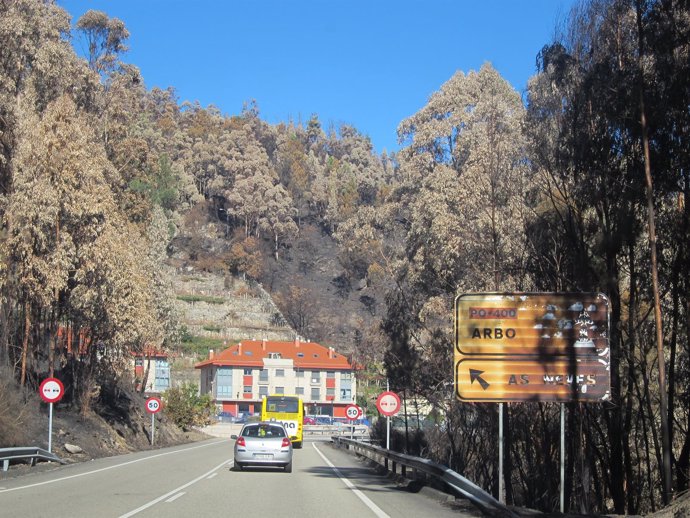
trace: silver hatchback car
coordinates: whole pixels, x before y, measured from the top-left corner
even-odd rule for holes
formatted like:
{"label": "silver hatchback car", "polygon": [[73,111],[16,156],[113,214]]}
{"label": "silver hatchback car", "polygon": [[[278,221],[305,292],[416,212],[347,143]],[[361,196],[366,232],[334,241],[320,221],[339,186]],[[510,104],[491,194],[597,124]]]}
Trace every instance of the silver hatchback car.
{"label": "silver hatchback car", "polygon": [[239,435],[231,435],[235,439],[234,452],[234,465],[240,470],[247,466],[274,466],[283,467],[284,471],[290,473],[292,468],[293,447],[288,435],[281,423],[273,422],[245,423]]}

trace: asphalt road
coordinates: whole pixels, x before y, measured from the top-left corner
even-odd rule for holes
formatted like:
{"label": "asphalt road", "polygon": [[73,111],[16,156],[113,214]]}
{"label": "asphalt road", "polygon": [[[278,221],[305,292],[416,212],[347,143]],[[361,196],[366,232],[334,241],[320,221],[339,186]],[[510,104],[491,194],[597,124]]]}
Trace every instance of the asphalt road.
{"label": "asphalt road", "polygon": [[0,517],[47,517],[175,517],[238,516],[254,518],[265,517],[412,517],[479,516],[476,512],[465,513],[440,500],[432,491],[411,492],[399,486],[387,477],[379,475],[355,457],[334,447],[328,442],[305,442],[303,449],[295,450],[292,474],[269,468],[255,468],[240,472],[233,469],[232,440],[221,438],[193,444],[102,459],[29,473],[21,477],[0,479]]}

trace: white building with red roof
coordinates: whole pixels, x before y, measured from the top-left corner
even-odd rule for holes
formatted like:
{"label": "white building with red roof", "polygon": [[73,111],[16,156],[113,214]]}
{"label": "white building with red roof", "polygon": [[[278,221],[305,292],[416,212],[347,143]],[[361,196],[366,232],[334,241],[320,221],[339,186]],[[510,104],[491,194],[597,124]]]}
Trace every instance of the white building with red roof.
{"label": "white building with red roof", "polygon": [[210,394],[219,411],[236,416],[240,414],[259,414],[262,398],[270,394],[299,395],[303,400],[308,414],[322,414],[345,418],[345,407],[355,402],[356,382],[354,370],[347,358],[330,347],[326,347],[315,342],[302,341],[298,338],[293,341],[245,340],[216,354],[211,351],[208,359],[195,365],[200,371],[200,394]]}

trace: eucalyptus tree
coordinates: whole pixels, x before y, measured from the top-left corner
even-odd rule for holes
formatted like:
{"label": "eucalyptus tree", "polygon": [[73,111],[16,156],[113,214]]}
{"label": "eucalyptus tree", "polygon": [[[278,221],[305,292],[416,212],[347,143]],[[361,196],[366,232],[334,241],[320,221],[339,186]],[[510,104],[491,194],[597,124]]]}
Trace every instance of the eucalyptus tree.
{"label": "eucalyptus tree", "polygon": [[268,188],[264,194],[263,198],[265,202],[265,210],[258,220],[258,225],[259,229],[269,232],[272,238],[275,260],[279,261],[279,248],[283,241],[288,240],[297,236],[299,229],[293,218],[296,217],[296,211],[289,193],[280,183],[276,184]]}
{"label": "eucalyptus tree", "polygon": [[310,149],[317,148],[322,145],[325,139],[325,134],[323,130],[317,114],[313,113],[307,123],[306,131],[307,137],[307,142]]}
{"label": "eucalyptus tree", "polygon": [[690,207],[687,200],[690,196],[690,156],[689,152],[690,114],[687,109],[690,97],[690,6],[683,2],[636,2],[640,55],[639,68],[647,127],[649,138],[649,168],[653,178],[659,257],[660,293],[670,292],[669,297],[662,297],[664,312],[664,355],[668,355],[668,423],[671,445],[682,443],[679,452],[671,450],[672,460],[675,466],[677,492],[687,489],[690,483],[690,403],[687,397],[690,384],[687,373],[690,350],[680,345],[687,342],[690,334]]}
{"label": "eucalyptus tree", "polygon": [[[356,226],[346,222],[337,232],[337,236],[347,236],[347,243],[355,242],[354,236],[377,236],[371,249],[380,255],[375,262],[371,256],[370,273],[384,271],[391,289],[387,298],[388,309],[383,319],[383,328],[390,340],[385,362],[393,384],[424,397],[435,404],[436,410],[446,414],[446,452],[442,454],[455,468],[473,467],[478,478],[494,485],[497,479],[493,462],[470,460],[458,437],[464,427],[476,427],[478,422],[487,432],[496,427],[493,412],[446,404],[452,382],[452,300],[459,292],[467,290],[491,291],[530,287],[524,273],[525,232],[528,221],[528,175],[526,150],[522,127],[525,111],[519,95],[488,63],[477,72],[457,73],[441,86],[420,111],[400,123],[398,130],[400,142],[405,145],[395,157],[398,167],[386,171],[381,161],[382,179],[379,197],[384,201],[373,209],[376,215]],[[476,448],[486,450],[487,433],[474,436]],[[359,219],[366,215],[360,209]]]}
{"label": "eucalyptus tree", "polygon": [[[357,206],[374,205],[377,201],[377,197],[380,187],[388,180],[385,175],[385,170],[381,159],[375,155],[371,140],[349,125],[341,125],[339,132],[340,138],[331,141],[328,147],[331,155],[347,165],[343,170],[344,176],[342,184],[346,185],[351,181],[346,172],[352,171],[355,183],[357,197],[355,201]],[[344,192],[348,187],[340,187]]]}
{"label": "eucalyptus tree", "polygon": [[309,208],[310,214],[317,217],[319,221],[324,221],[326,212],[328,205],[328,179],[326,176],[326,157],[318,154],[312,148],[309,152],[306,158],[306,166],[309,178],[310,190]]}
{"label": "eucalyptus tree", "polygon": [[[529,288],[529,280],[524,277],[525,230],[527,223],[527,158],[522,129],[524,109],[520,96],[490,64],[484,64],[478,72],[457,73],[444,84],[421,110],[401,123],[398,132],[401,141],[408,144],[398,155],[402,183],[409,191],[404,193],[408,208],[408,230],[405,241],[407,266],[405,276],[411,288],[421,294],[415,307],[411,307],[420,322],[415,336],[425,353],[426,363],[444,369],[429,378],[421,393],[438,402],[437,394],[452,381],[451,339],[452,335],[452,301],[457,294],[467,291],[506,291]],[[470,419],[482,422],[486,431],[495,429],[496,423],[493,410],[484,406],[475,413],[462,406],[443,406],[438,409],[460,414],[448,418],[448,423],[464,428]],[[448,428],[447,435],[451,458],[457,466],[467,465],[469,460],[454,438],[457,430]],[[493,472],[475,474],[495,487],[499,480],[494,459],[485,459]],[[508,499],[514,500],[510,475],[506,480]],[[510,453],[504,471],[511,473]],[[491,438],[485,435],[475,439],[490,442]],[[510,451],[510,433],[506,440]]]}
{"label": "eucalyptus tree", "polygon": [[87,47],[86,51],[88,58],[89,67],[100,74],[104,74],[114,69],[117,65],[118,55],[127,50],[126,42],[129,37],[129,33],[122,21],[116,18],[110,18],[105,12],[94,10],[89,10],[78,19],[76,26]]}
{"label": "eucalyptus tree", "polygon": [[457,73],[436,92],[419,112],[402,122],[398,130],[401,140],[409,144],[399,154],[402,176],[420,185],[417,195],[410,201],[410,231],[408,235],[408,255],[412,268],[412,275],[418,277],[418,286],[452,296],[463,289],[486,290],[513,289],[521,284],[526,214],[525,203],[526,161],[522,127],[524,109],[519,95],[488,63],[479,72]]}
{"label": "eucalyptus tree", "polygon": [[[566,37],[541,51],[538,74],[529,86],[529,133],[533,140],[534,162],[542,187],[538,218],[549,225],[550,234],[533,231],[535,250],[550,250],[535,260],[540,270],[569,289],[604,290],[611,301],[611,358],[612,404],[602,413],[595,411],[583,413],[586,447],[596,454],[585,454],[588,471],[605,473],[606,494],[591,484],[583,485],[577,498],[587,502],[590,494],[597,494],[597,507],[604,508],[604,497],[611,496],[616,513],[655,509],[658,488],[670,480],[653,466],[663,466],[663,435],[657,432],[660,419],[675,419],[673,407],[667,416],[660,415],[649,372],[657,369],[648,363],[653,341],[648,309],[654,305],[651,289],[652,265],[646,241],[649,235],[645,214],[645,165],[654,176],[654,207],[659,215],[660,277],[662,292],[675,294],[660,301],[674,315],[672,326],[667,322],[655,328],[666,333],[665,343],[673,345],[686,332],[677,325],[682,317],[678,270],[684,247],[682,211],[672,209],[684,184],[682,155],[673,151],[683,139],[685,110],[668,109],[679,99],[687,98],[687,87],[677,89],[684,75],[671,65],[687,52],[687,43],[677,38],[683,31],[683,22],[668,32],[653,29],[686,19],[687,8],[678,4],[659,2],[608,1],[584,3],[569,19]],[[644,157],[644,115],[649,116],[650,152]],[[679,360],[671,347],[669,373]],[[642,91],[648,108],[642,110]],[[656,389],[666,391],[663,381]],[[605,429],[596,422],[603,417]],[[668,85],[675,84],[673,95]]]}
{"label": "eucalyptus tree", "polygon": [[188,174],[193,176],[198,191],[205,199],[209,199],[218,192],[217,183],[224,178],[230,179],[224,181],[232,183],[232,174],[229,162],[232,158],[231,152],[233,146],[227,142],[228,137],[226,127],[227,122],[215,107],[211,106],[205,109],[197,103],[183,103],[180,121],[180,129],[184,135],[178,159]]}
{"label": "eucalyptus tree", "polygon": [[[0,77],[0,180],[3,184],[4,197],[1,209],[3,219],[13,218],[9,212],[12,208],[17,167],[31,167],[26,161],[34,160],[25,149],[21,149],[20,133],[29,131],[23,125],[28,120],[40,118],[45,110],[66,91],[70,91],[77,103],[84,105],[89,104],[98,91],[98,79],[78,60],[69,44],[69,17],[65,11],[50,3],[29,0],[17,2],[4,2],[0,8],[0,24],[2,35]],[[59,282],[51,282],[48,286],[38,287],[35,279],[28,284],[33,285],[22,299],[23,330],[30,330],[33,314],[45,301],[45,290],[51,291],[51,313],[53,332],[56,319],[60,314],[57,298]],[[29,352],[29,337],[23,336],[20,380],[24,383]],[[10,305],[19,301],[5,291],[3,299],[4,316],[10,313]],[[9,253],[5,256],[9,277],[15,273],[14,265]],[[60,218],[54,220],[52,232],[59,238]],[[9,321],[4,327],[5,340],[10,340],[8,332],[13,326]],[[52,373],[53,347],[46,347]],[[42,301],[34,306],[31,293]],[[53,281],[61,275],[58,270],[53,277]],[[45,335],[51,337],[50,331]]]}
{"label": "eucalyptus tree", "polygon": [[307,162],[308,156],[306,152],[306,147],[297,133],[286,128],[279,139],[277,158],[278,172],[281,182],[287,189],[294,203],[297,212],[296,215],[299,223],[303,215],[307,215],[309,204],[311,198],[309,178],[309,167]]}
{"label": "eucalyptus tree", "polygon": [[226,200],[228,213],[242,223],[247,237],[253,234],[258,236],[260,231],[259,224],[260,218],[266,214],[268,203],[267,194],[276,184],[278,180],[275,170],[271,167],[268,156],[262,146],[249,135],[244,135],[242,141],[238,144],[232,159],[229,163],[229,167],[235,179],[231,189],[227,193]]}
{"label": "eucalyptus tree", "polygon": [[[49,105],[42,117],[29,112],[21,119],[19,144],[14,170],[14,189],[9,198],[5,221],[8,232],[5,255],[8,261],[8,286],[10,295],[17,300],[23,315],[21,380],[25,379],[28,358],[38,361],[47,356],[51,364],[57,323],[61,322],[91,344],[88,359],[76,365],[73,374],[82,377],[84,384],[77,384],[77,392],[87,393],[103,350],[99,344],[104,344],[108,360],[120,366],[130,352],[146,341],[154,339],[159,326],[151,316],[150,273],[142,265],[137,255],[146,249],[137,245],[136,230],[127,226],[114,201],[109,179],[115,172],[85,115],[79,111],[72,100],[64,96]],[[42,317],[52,307],[51,319],[44,321]],[[86,344],[76,345],[77,352]],[[43,342],[46,335],[51,343]]]}
{"label": "eucalyptus tree", "polygon": [[4,193],[11,191],[11,161],[15,143],[15,130],[20,115],[16,113],[18,96],[30,88],[35,110],[42,112],[48,103],[60,96],[66,89],[70,90],[77,103],[84,105],[91,102],[98,90],[98,80],[76,56],[69,43],[70,18],[65,11],[53,3],[36,0],[3,1],[0,5],[0,110],[0,184]]}

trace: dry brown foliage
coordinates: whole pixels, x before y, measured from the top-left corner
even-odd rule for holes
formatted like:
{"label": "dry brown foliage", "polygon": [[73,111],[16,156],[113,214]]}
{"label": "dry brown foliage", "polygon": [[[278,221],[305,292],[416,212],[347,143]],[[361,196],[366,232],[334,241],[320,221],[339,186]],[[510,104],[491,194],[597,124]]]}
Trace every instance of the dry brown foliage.
{"label": "dry brown foliage", "polygon": [[25,446],[33,446],[28,443],[38,425],[39,417],[39,403],[36,397],[32,397],[14,381],[11,370],[7,368],[0,368],[0,447]]}

